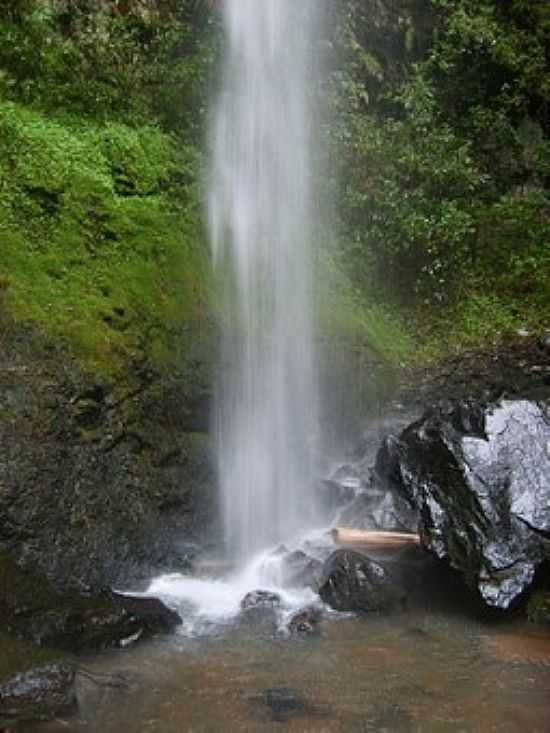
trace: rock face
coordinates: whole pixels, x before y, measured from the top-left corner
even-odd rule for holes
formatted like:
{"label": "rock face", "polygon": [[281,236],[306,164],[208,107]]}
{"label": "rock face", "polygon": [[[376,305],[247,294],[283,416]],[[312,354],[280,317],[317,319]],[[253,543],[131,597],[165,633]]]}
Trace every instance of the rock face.
{"label": "rock face", "polygon": [[39,334],[17,328],[3,340],[0,357],[0,549],[10,552],[18,561],[66,585],[102,587],[147,575],[160,568],[182,565],[178,542],[191,540],[198,525],[207,523],[206,512],[213,483],[207,436],[201,433],[208,420],[206,389],[198,367],[189,367],[188,372],[163,377],[142,364],[128,371],[124,382],[115,383],[83,373],[60,346],[41,340]]}
{"label": "rock face", "polygon": [[400,584],[388,568],[364,555],[351,550],[337,550],[326,561],[319,589],[319,594],[323,601],[335,609],[341,611],[357,611],[362,612],[387,611],[398,606],[404,601],[406,595]]}
{"label": "rock face", "polygon": [[420,531],[424,545],[439,558],[445,560],[462,574],[468,585],[477,590],[487,605],[501,609],[508,609],[532,583],[536,569],[550,552],[550,426],[548,409],[541,404],[524,400],[499,402],[485,409],[475,404],[457,403],[430,411],[396,438],[387,438],[377,457],[376,472],[385,485],[403,494],[419,511]]}
{"label": "rock face", "polygon": [[70,666],[54,664],[24,672],[0,687],[0,729],[4,730],[4,725],[9,727],[11,722],[20,722],[26,720],[48,720],[56,715],[69,710],[76,705],[76,698],[73,685],[75,676],[74,671]]}

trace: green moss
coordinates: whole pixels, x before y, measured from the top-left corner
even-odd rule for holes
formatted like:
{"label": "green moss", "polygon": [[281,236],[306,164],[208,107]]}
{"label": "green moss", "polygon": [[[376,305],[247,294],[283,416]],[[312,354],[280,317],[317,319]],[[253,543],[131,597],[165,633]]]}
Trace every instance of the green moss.
{"label": "green moss", "polygon": [[207,298],[208,281],[206,253],[196,207],[180,205],[182,200],[194,201],[196,197],[185,182],[185,166],[192,165],[170,139],[155,128],[133,129],[123,125],[51,120],[18,104],[0,102],[0,146],[2,153],[0,167],[0,247],[2,254],[0,269],[4,305],[16,320],[35,323],[48,335],[65,343],[88,368],[116,375],[129,361],[146,359],[163,368],[179,357],[177,342],[182,327],[200,318]]}

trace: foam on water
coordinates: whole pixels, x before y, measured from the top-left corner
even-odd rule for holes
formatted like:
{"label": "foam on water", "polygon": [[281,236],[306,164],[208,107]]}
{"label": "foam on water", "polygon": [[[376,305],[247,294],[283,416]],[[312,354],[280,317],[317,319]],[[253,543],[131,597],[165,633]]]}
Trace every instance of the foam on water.
{"label": "foam on water", "polygon": [[307,548],[308,554],[323,557],[331,550],[331,541],[325,530],[309,532],[285,549],[275,548],[259,553],[244,568],[221,577],[192,577],[173,572],[154,578],[144,595],[161,598],[170,607],[180,610],[183,620],[180,632],[185,635],[201,635],[235,620],[241,612],[241,601],[250,591],[261,590],[277,593],[281,600],[279,614],[282,627],[287,618],[300,608],[320,602],[317,594],[308,587],[285,587],[283,567],[286,558],[291,551]]}

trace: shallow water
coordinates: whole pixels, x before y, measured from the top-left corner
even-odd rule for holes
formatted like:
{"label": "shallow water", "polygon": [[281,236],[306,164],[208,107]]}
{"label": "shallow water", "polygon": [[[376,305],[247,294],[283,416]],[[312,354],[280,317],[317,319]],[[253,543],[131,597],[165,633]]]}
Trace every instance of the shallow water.
{"label": "shallow water", "polygon": [[414,731],[469,732],[548,731],[550,727],[550,631],[521,623],[483,623],[464,614],[433,610],[363,617],[328,614],[322,619],[320,636],[297,638],[284,635],[268,620],[240,618],[210,626],[208,633],[186,636],[181,633],[123,650],[104,654],[82,664],[90,673],[115,675],[110,678],[79,676],[80,713],[78,720],[58,721],[32,729],[43,731],[81,731],[85,733],[163,733],[235,731]]}

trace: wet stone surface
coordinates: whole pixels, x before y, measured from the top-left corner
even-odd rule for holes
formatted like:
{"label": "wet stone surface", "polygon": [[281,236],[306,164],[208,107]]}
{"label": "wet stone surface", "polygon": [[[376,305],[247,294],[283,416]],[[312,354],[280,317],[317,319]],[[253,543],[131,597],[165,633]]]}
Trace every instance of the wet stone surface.
{"label": "wet stone surface", "polygon": [[388,488],[404,496],[418,510],[423,544],[440,559],[445,560],[462,574],[466,582],[477,591],[488,606],[504,609],[511,607],[532,584],[536,570],[549,555],[550,519],[550,422],[548,408],[541,403],[524,400],[504,401],[486,407],[473,403],[454,403],[429,410],[423,418],[403,431],[400,436],[386,439],[377,457],[377,472]]}
{"label": "wet stone surface", "polygon": [[30,670],[17,676],[0,687],[0,729],[23,720],[46,720],[62,712],[68,713],[76,708],[76,698],[74,688],[75,673],[73,668],[67,665],[54,664]]}
{"label": "wet stone surface", "polygon": [[281,604],[281,597],[276,593],[265,590],[256,590],[247,593],[241,602],[241,609],[245,611],[252,609],[263,608],[278,608]]}
{"label": "wet stone surface", "polygon": [[402,606],[407,594],[393,570],[357,552],[349,550],[337,550],[326,561],[319,589],[319,594],[323,601],[335,610],[342,611],[373,612],[393,610]]}

